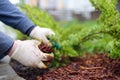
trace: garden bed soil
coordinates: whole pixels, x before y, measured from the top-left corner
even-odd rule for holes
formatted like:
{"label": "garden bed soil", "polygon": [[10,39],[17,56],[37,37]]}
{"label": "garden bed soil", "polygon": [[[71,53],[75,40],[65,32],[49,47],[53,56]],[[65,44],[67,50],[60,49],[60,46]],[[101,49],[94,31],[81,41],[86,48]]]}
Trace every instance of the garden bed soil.
{"label": "garden bed soil", "polygon": [[73,59],[72,58],[72,62],[68,65],[63,67],[58,68],[54,68],[42,70],[33,68],[26,67],[22,65],[16,61],[12,59],[10,63],[13,68],[17,73],[20,76],[26,79],[27,80],[120,80],[120,60],[117,60],[111,59],[106,55],[108,54],[95,54],[93,55],[87,55],[86,58],[79,58],[81,57]]}

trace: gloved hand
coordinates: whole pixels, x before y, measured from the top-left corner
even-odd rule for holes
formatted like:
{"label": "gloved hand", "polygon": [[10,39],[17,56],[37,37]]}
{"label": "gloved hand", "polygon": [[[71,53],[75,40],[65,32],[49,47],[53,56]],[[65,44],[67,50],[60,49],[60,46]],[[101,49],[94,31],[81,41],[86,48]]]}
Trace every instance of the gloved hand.
{"label": "gloved hand", "polygon": [[47,68],[47,66],[41,61],[46,61],[50,60],[55,56],[51,53],[52,54],[43,53],[43,52],[39,50],[38,46],[40,43],[40,41],[34,40],[28,40],[22,41],[18,40],[16,41],[15,41],[13,46],[11,50],[10,51],[9,56],[14,59],[21,63],[22,64],[26,66],[33,67],[43,68]]}
{"label": "gloved hand", "polygon": [[44,43],[48,44],[49,46],[50,44],[50,43],[48,39],[47,38],[48,36],[55,35],[55,33],[51,30],[47,28],[41,28],[39,26],[35,27],[31,32],[30,35],[31,37],[43,42]]}

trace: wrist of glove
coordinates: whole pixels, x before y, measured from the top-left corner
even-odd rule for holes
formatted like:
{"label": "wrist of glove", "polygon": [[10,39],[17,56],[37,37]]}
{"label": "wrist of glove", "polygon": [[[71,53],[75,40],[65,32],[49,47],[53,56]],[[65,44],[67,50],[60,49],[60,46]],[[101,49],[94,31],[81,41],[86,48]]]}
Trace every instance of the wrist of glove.
{"label": "wrist of glove", "polygon": [[50,43],[48,39],[47,38],[48,36],[55,35],[55,33],[50,29],[46,28],[42,28],[38,26],[36,27],[31,31],[30,35],[31,37],[36,39],[40,41],[49,45]]}
{"label": "wrist of glove", "polygon": [[18,40],[16,41],[15,41],[13,46],[9,54],[10,57],[16,60],[22,64],[26,66],[33,67],[43,68],[47,68],[47,66],[41,61],[49,61],[50,60],[55,56],[52,54],[43,53],[38,47],[38,46],[40,43],[40,41],[34,40],[28,40],[22,41]]}

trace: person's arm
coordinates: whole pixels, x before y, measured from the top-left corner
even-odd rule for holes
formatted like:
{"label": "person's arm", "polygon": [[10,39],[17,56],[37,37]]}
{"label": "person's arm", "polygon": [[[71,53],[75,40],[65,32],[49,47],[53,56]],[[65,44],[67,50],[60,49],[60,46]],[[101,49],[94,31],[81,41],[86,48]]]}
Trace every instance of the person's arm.
{"label": "person's arm", "polygon": [[17,29],[23,33],[29,36],[31,36],[31,37],[43,42],[47,44],[50,44],[49,39],[48,41],[47,36],[54,35],[54,32],[47,28],[45,28],[35,27],[35,26],[29,18],[18,9],[15,7],[17,6],[15,6],[8,1],[10,0],[1,0],[0,3],[0,20],[6,24],[16,29]]}
{"label": "person's arm", "polygon": [[[30,21],[28,17],[27,17],[21,12],[12,4],[7,0],[1,0],[0,3],[0,20],[6,24],[16,29],[17,29],[23,33],[32,37],[32,38],[36,38],[37,40],[28,40],[22,41],[18,40],[20,41],[15,40],[15,41],[10,38],[10,37],[6,35],[1,32],[0,33],[0,59],[7,55],[8,55],[12,58],[18,61],[24,65],[27,66],[42,68],[46,68],[48,66],[44,66],[46,65],[41,61],[48,61],[51,57],[51,59],[55,56],[52,54],[43,53],[40,49],[39,51],[38,45],[39,45],[38,43],[41,43],[42,40],[43,42],[48,44],[50,42],[47,40],[47,36],[50,35],[54,34],[55,33],[50,30],[51,29],[45,28],[35,27],[35,25]],[[40,41],[37,41],[38,39]],[[36,43],[37,42],[37,45]],[[29,49],[31,50],[28,50]]]}
{"label": "person's arm", "polygon": [[0,20],[6,24],[16,29],[17,29],[23,33],[29,35],[32,30],[35,26],[31,21],[32,20],[28,20],[30,19],[24,14],[14,5],[8,0],[1,0],[0,3]]}
{"label": "person's arm", "polygon": [[0,58],[1,60],[4,56],[8,55],[9,52],[12,47],[12,46],[14,42],[14,40],[8,36],[1,32],[0,33]]}
{"label": "person's arm", "polygon": [[[17,7],[15,6],[8,1],[10,0],[1,0],[0,3],[0,21],[1,21],[6,24],[14,28],[19,30],[23,33],[29,35],[33,28],[34,28],[34,24],[22,13],[18,10],[20,9],[15,8]],[[0,33],[0,59],[1,59],[8,54],[14,42],[14,40],[8,36],[1,32]]]}

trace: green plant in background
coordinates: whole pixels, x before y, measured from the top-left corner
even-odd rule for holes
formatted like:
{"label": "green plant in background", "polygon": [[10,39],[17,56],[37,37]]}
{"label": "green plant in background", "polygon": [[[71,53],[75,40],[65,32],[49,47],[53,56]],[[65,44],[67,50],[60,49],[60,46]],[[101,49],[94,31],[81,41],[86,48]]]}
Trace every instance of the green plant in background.
{"label": "green plant in background", "polygon": [[109,42],[111,47],[110,53],[110,57],[113,58],[120,58],[120,53],[118,52],[120,52],[119,48],[120,50],[119,44],[120,46],[120,18],[119,18],[120,16],[118,10],[116,9],[116,5],[118,0],[91,0],[91,1],[96,8],[97,9],[101,11],[101,14],[99,18],[99,21],[102,25],[104,31],[106,31],[106,33],[112,37],[114,38]]}
{"label": "green plant in background", "polygon": [[57,32],[56,30],[58,30],[58,27],[60,29],[58,26],[57,22],[54,20],[52,16],[51,16],[46,12],[42,10],[41,10],[37,7],[31,7],[27,5],[22,5],[21,8],[26,14],[34,23],[36,25],[42,27],[47,27],[52,29]]}
{"label": "green plant in background", "polygon": [[120,30],[119,26],[120,22],[118,10],[117,12],[116,7],[117,0],[91,0],[91,1],[95,7],[101,11],[101,14],[98,20],[99,23],[96,23],[96,21],[91,21],[82,23],[75,20],[76,21],[70,22],[65,23],[67,24],[62,24],[62,25],[55,21],[47,12],[43,11],[38,8],[25,5],[21,6],[21,8],[30,19],[37,25],[41,27],[46,27],[51,28],[54,32],[55,30],[56,35],[55,37],[51,37],[54,42],[54,40],[56,41],[60,44],[61,48],[58,50],[59,49],[55,48],[55,58],[51,65],[49,66],[53,66],[58,67],[65,64],[70,62],[69,58],[73,57],[82,56],[86,55],[83,53],[90,53],[99,52],[103,53],[106,52],[110,53],[110,57],[115,58],[120,58],[119,49],[120,46],[118,45],[120,44],[119,40]]}

